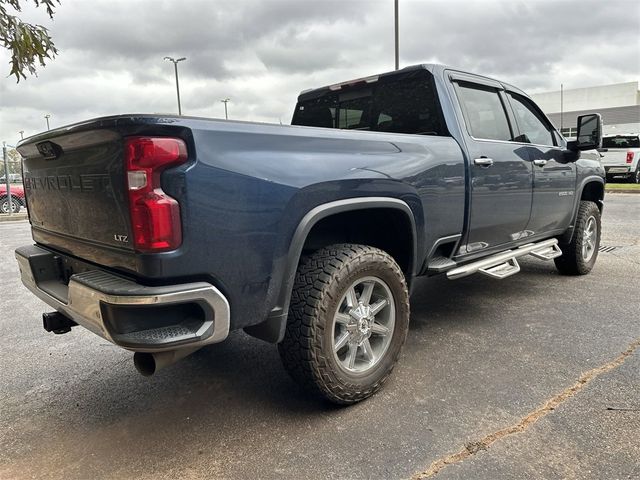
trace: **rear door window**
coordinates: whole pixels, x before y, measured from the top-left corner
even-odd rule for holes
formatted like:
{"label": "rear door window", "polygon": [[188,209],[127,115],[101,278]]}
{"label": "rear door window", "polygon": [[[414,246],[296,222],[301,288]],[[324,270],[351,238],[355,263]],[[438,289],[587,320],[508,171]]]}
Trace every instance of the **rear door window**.
{"label": "rear door window", "polygon": [[475,139],[483,139],[507,141],[511,140],[512,136],[505,109],[497,89],[482,85],[478,85],[465,82],[459,82],[456,89],[462,108],[469,132]]}

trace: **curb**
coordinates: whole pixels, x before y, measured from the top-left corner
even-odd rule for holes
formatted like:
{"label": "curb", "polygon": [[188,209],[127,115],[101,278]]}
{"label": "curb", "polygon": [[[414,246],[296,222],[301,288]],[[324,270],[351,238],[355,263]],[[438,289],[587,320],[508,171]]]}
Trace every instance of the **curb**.
{"label": "curb", "polygon": [[629,189],[605,189],[605,192],[608,194],[622,193],[629,194],[640,194],[640,189],[633,190]]}
{"label": "curb", "polygon": [[19,221],[26,220],[27,218],[27,213],[19,213],[10,215],[6,214],[0,214],[0,223],[5,222]]}

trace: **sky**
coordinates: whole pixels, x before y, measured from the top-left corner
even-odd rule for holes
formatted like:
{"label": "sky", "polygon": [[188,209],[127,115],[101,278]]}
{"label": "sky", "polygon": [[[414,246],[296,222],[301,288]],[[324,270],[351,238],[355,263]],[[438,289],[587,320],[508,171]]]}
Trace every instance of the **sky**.
{"label": "sky", "polygon": [[[393,0],[230,0],[62,0],[52,21],[29,0],[23,0],[22,20],[39,23],[48,28],[60,53],[34,76],[18,82],[9,76],[9,52],[0,50],[0,140],[16,145],[22,129],[26,137],[47,129],[44,115],[49,113],[52,128],[106,115],[125,113],[177,113],[174,66],[162,57],[188,57],[178,65],[183,115],[224,118],[223,99],[227,97],[230,119],[289,123],[299,91],[392,70],[394,61]],[[566,89],[640,80],[640,2],[619,0],[437,1],[400,0],[400,66],[436,62],[497,78],[533,93],[559,89],[561,82]]]}

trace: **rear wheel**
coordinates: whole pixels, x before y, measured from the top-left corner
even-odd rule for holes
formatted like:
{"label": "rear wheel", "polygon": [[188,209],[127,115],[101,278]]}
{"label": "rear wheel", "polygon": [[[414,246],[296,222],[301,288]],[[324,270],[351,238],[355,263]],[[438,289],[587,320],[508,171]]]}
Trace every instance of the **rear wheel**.
{"label": "rear wheel", "polygon": [[351,404],[369,397],[382,387],[396,363],[407,334],[409,318],[409,296],[403,273],[391,256],[381,250],[363,245],[342,244],[323,248],[302,260],[296,275],[285,338],[278,346],[284,366],[294,379],[311,391],[335,403]]}
{"label": "rear wheel", "polygon": [[640,184],[640,161],[634,173],[630,176],[629,181],[632,183],[636,184]]}
{"label": "rear wheel", "polygon": [[596,204],[590,201],[581,201],[576,221],[576,224],[572,239],[569,244],[559,245],[563,253],[560,257],[555,259],[556,266],[560,273],[567,275],[583,275],[589,273],[592,269],[597,259],[601,233],[601,221],[600,212]]}
{"label": "rear wheel", "polygon": [[17,199],[12,196],[11,203],[7,196],[0,198],[0,212],[7,214],[11,211],[11,213],[18,213],[21,208],[21,204]]}

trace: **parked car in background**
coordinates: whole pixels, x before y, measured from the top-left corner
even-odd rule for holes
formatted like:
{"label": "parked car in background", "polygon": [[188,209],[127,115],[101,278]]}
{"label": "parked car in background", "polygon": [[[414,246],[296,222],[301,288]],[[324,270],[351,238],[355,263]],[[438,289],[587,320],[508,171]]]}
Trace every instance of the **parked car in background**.
{"label": "parked car in background", "polygon": [[10,203],[7,194],[7,188],[5,183],[0,183],[0,213],[9,213],[11,207],[12,213],[18,213],[22,207],[26,207],[26,204],[23,185],[19,184],[12,184],[10,188],[12,200]]}
{"label": "parked car in background", "polygon": [[605,169],[608,181],[614,178],[621,178],[626,179],[633,183],[640,184],[640,139],[638,134],[618,134],[604,136],[602,146],[599,150],[603,156],[601,162]]}
{"label": "parked car in background", "polygon": [[[9,175],[9,179],[10,183],[22,183],[22,177],[20,173],[10,173]],[[1,177],[0,175],[0,182],[6,183],[5,176],[6,175],[2,175]]]}

